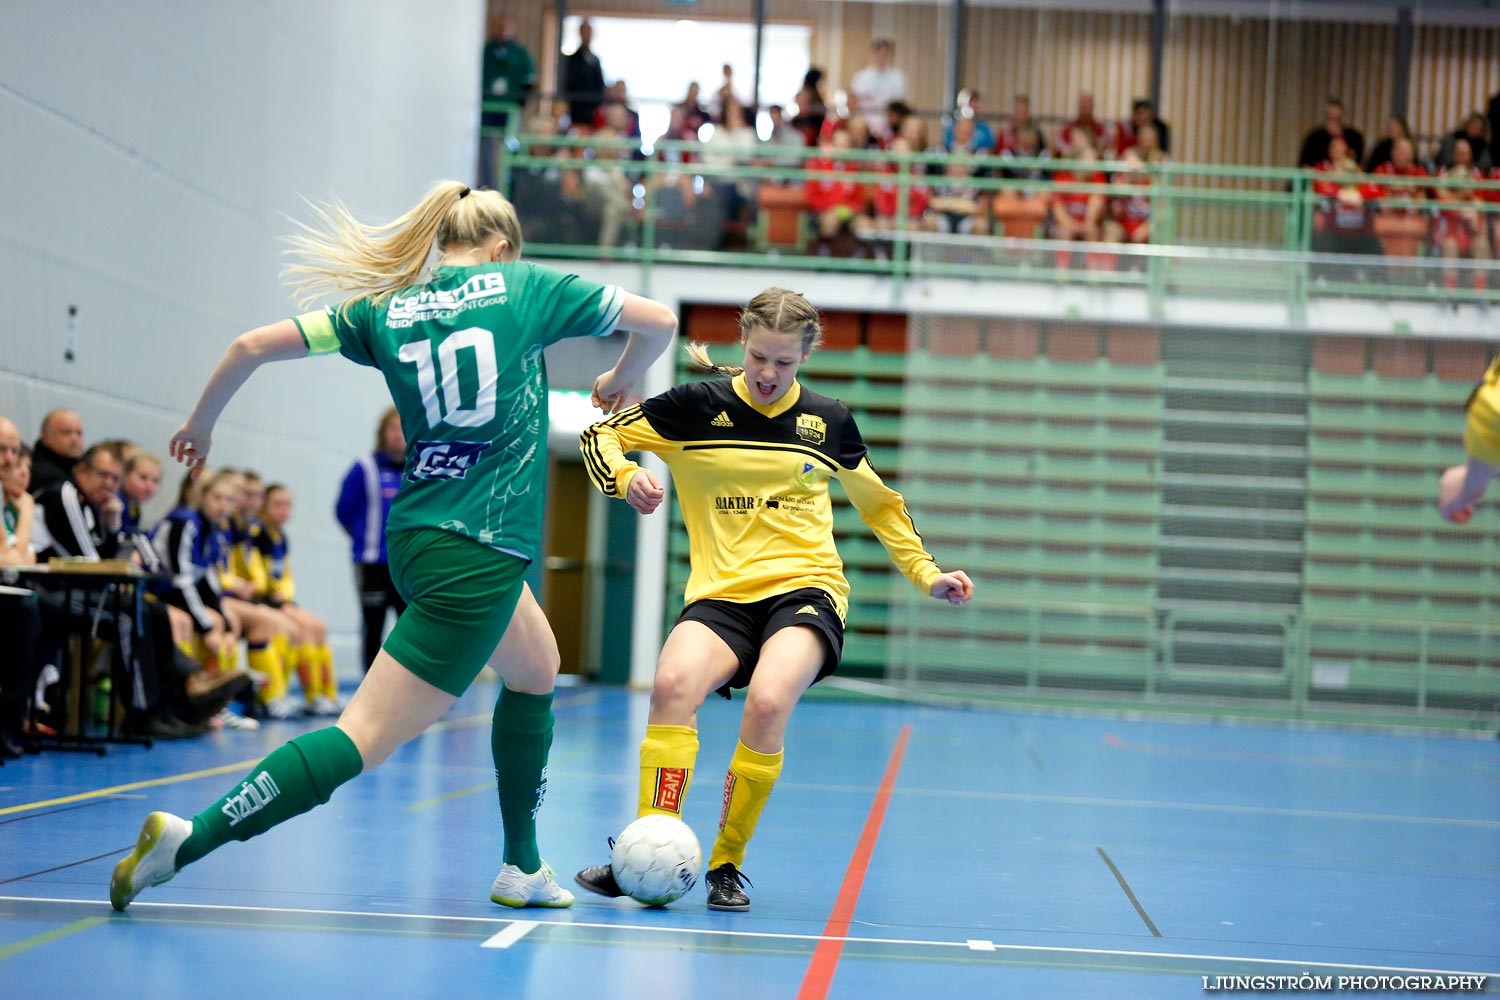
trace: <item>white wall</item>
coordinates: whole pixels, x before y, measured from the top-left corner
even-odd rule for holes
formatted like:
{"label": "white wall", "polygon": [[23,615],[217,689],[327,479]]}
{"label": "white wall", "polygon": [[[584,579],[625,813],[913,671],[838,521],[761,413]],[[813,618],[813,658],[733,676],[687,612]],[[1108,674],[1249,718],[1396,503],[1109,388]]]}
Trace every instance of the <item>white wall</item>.
{"label": "white wall", "polygon": [[[0,50],[0,412],[16,421],[29,443],[47,409],[64,404],[80,411],[89,440],[123,435],[161,453],[224,347],[238,332],[296,311],[277,275],[287,215],[306,216],[299,199],[340,197],[364,218],[390,218],[411,207],[434,180],[472,177],[484,0],[174,0],[27,2],[6,2]],[[378,413],[389,402],[377,372],[328,358],[273,367],[258,374],[228,409],[214,441],[214,463],[253,468],[295,487],[298,507],[291,531],[304,603],[328,618],[349,654],[357,618],[345,540],[331,513],[339,481],[352,456],[370,446]],[[67,307],[78,306],[76,358],[64,361]],[[351,655],[342,655],[341,673],[355,671]],[[163,492],[175,493],[175,471]]]}

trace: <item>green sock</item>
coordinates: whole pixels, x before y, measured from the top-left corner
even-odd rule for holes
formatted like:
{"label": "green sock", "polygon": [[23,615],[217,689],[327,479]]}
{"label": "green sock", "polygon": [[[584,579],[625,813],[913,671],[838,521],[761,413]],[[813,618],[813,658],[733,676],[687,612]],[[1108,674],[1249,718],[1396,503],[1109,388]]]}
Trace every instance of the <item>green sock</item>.
{"label": "green sock", "polygon": [[328,801],[336,787],[359,775],[363,768],[361,754],[349,736],[336,726],[304,734],[272,752],[238,784],[212,806],[192,818],[193,832],[179,848],[175,863],[178,870],[203,857],[231,840],[247,840]]}
{"label": "green sock", "polygon": [[504,834],[504,863],[517,865],[525,873],[534,873],[542,866],[537,842],[535,818],[545,796],[547,762],[553,733],[552,694],[534,695],[503,688],[492,719],[492,748]]}

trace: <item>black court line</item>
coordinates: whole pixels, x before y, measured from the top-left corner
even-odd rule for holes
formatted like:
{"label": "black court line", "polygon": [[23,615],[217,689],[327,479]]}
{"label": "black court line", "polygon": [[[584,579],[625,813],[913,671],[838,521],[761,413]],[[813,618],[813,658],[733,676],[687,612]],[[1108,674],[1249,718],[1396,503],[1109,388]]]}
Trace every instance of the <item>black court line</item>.
{"label": "black court line", "polygon": [[1,886],[46,874],[55,872],[126,853],[133,849],[133,843],[121,848],[88,858],[62,865],[29,873],[0,881]]}
{"label": "black court line", "polygon": [[60,813],[106,804],[119,800],[114,797],[106,797],[83,803],[6,819],[0,821],[0,825],[3,825]]}
{"label": "black court line", "polygon": [[1101,846],[1095,849],[1113,874],[1122,889],[1147,927],[1155,937],[1164,937],[1145,911],[1120,871]]}

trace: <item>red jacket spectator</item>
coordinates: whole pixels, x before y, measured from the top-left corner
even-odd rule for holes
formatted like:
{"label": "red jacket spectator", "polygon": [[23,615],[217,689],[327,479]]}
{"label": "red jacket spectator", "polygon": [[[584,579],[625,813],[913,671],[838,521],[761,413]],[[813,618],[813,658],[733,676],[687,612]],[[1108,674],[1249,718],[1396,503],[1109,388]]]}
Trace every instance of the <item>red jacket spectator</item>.
{"label": "red jacket spectator", "polygon": [[[891,218],[897,215],[899,203],[899,183],[895,176],[900,168],[894,164],[889,164],[884,167],[882,172],[892,175],[892,179],[875,185],[872,194],[873,208],[877,216]],[[914,168],[911,175],[913,183],[910,185],[908,197],[908,218],[918,218],[924,215],[928,208],[929,195],[928,186],[915,183],[918,176]]]}
{"label": "red jacket spectator", "polygon": [[1081,131],[1087,133],[1094,150],[1106,150],[1109,129],[1093,115],[1094,100],[1092,93],[1084,92],[1079,95],[1077,117],[1063,125],[1058,135],[1058,146],[1065,156],[1075,147],[1076,134]]}
{"label": "red jacket spectator", "polygon": [[[1373,173],[1378,176],[1429,177],[1429,172],[1419,164],[1410,161],[1409,142],[1405,166],[1398,166],[1394,159],[1381,164]],[[1412,200],[1425,200],[1428,196],[1428,189],[1424,187],[1405,185],[1381,185],[1379,189],[1379,197],[1385,199]],[[1403,214],[1416,214],[1422,210],[1414,207],[1402,209],[1388,209],[1387,211]],[[1392,152],[1394,156],[1399,158],[1400,154]]]}
{"label": "red jacket spectator", "polygon": [[821,155],[808,160],[806,166],[811,175],[806,184],[806,192],[809,208],[820,213],[842,207],[856,214],[862,211],[867,200],[865,186],[852,180],[843,179],[840,175],[858,172],[862,165],[854,162],[834,160],[832,155],[835,150],[848,148],[848,136],[844,129],[835,133],[833,145],[824,144]]}
{"label": "red jacket spectator", "polygon": [[[1372,181],[1350,181],[1314,180],[1313,191],[1327,200],[1318,207],[1314,221],[1315,231],[1351,232],[1364,231],[1372,226],[1369,203],[1381,196],[1382,188]],[[1333,137],[1329,149],[1329,157],[1314,167],[1318,172],[1344,174],[1362,174],[1358,161],[1353,158],[1343,137]]]}

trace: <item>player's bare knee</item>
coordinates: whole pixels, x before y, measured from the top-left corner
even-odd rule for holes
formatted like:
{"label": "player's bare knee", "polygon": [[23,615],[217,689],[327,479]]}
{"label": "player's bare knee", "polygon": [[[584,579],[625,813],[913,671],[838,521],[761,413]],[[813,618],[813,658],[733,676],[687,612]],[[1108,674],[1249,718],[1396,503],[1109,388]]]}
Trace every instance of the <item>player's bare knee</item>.
{"label": "player's bare knee", "polygon": [[792,701],[779,691],[758,690],[752,686],[746,693],[742,717],[744,727],[748,730],[759,733],[770,733],[783,729],[792,709]]}
{"label": "player's bare knee", "polygon": [[659,663],[653,684],[651,701],[653,709],[693,712],[703,701],[702,682],[695,672],[673,661]]}

